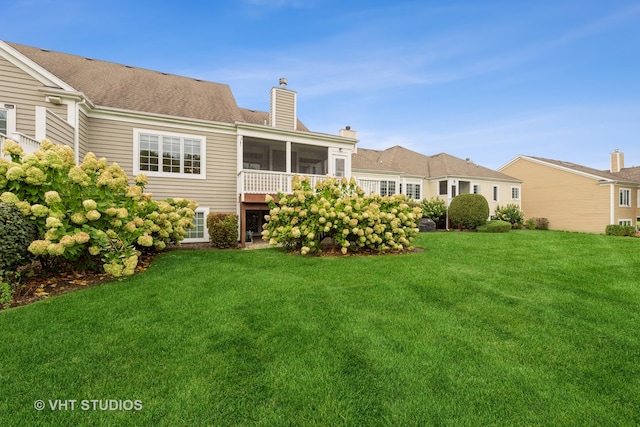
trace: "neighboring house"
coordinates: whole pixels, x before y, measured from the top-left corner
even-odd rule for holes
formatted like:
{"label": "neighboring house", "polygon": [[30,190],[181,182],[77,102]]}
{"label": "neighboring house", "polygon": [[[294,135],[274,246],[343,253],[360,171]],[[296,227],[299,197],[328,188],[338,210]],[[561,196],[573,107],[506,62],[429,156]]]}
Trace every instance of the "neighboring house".
{"label": "neighboring house", "polygon": [[117,163],[131,176],[142,172],[149,177],[147,189],[155,198],[184,197],[197,201],[196,228],[190,231],[187,242],[208,241],[205,219],[209,212],[236,212],[240,216],[241,241],[244,246],[247,229],[259,234],[266,209],[265,195],[290,190],[291,179],[295,174],[308,175],[313,181],[327,176],[351,176],[351,155],[357,142],[356,133],[348,128],[335,135],[311,132],[297,118],[297,93],[288,89],[286,79],[280,79],[280,86],[271,88],[269,112],[255,111],[238,107],[229,86],[140,68],[0,41],[0,144],[5,137],[16,140],[29,152],[35,151],[43,138],[71,146],[78,164],[88,152]]}
{"label": "neighboring house", "polygon": [[498,170],[523,180],[522,188],[527,197],[523,200],[522,207],[527,217],[547,217],[551,229],[597,233],[603,233],[608,224],[640,225],[640,167],[624,168],[624,154],[616,149],[610,156],[610,170],[604,171],[567,162],[536,157],[520,155]]}
{"label": "neighboring house", "polygon": [[399,146],[395,146],[386,150],[376,150],[359,148],[352,155],[352,174],[357,176],[361,187],[369,192],[375,192],[382,195],[405,194],[416,200],[428,199],[432,197],[437,197],[445,201],[447,207],[454,196],[459,194],[474,193],[483,195],[487,199],[492,215],[498,205],[514,204],[521,206],[521,180],[476,164],[469,159],[464,160],[444,153],[427,156]]}

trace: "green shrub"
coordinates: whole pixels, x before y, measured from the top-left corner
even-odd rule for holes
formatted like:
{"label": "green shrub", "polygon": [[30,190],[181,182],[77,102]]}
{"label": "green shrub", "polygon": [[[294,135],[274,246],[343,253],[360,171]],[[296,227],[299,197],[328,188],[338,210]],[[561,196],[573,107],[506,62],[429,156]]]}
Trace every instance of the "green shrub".
{"label": "green shrub", "polygon": [[447,210],[446,203],[442,199],[435,197],[430,198],[432,199],[423,199],[421,202],[422,214],[423,218],[428,218],[432,220],[437,224],[442,222],[446,218],[446,214]]}
{"label": "green shrub", "polygon": [[487,223],[477,227],[477,232],[497,233],[501,233],[508,232],[512,229],[512,224],[508,222],[500,220],[493,220],[485,222]]}
{"label": "green shrub", "polygon": [[238,239],[238,215],[231,213],[215,213],[213,212],[208,215],[206,220],[211,244],[212,246],[220,248],[233,248],[237,247]]}
{"label": "green shrub", "polygon": [[612,224],[606,226],[605,231],[605,235],[622,236],[632,236],[630,237],[636,236],[636,230],[634,226],[624,225]]}
{"label": "green shrub", "polygon": [[536,222],[535,218],[530,218],[525,221],[525,226],[528,230],[532,230],[536,229]]}
{"label": "green shrub", "polygon": [[382,197],[377,195],[365,196],[363,190],[357,186],[355,180],[328,178],[319,182],[312,188],[308,179],[295,176],[292,182],[293,195],[278,193],[276,201],[268,195],[266,201],[271,209],[261,236],[272,244],[281,244],[287,248],[298,250],[304,255],[310,252],[322,252],[320,242],[329,236],[344,254],[366,249],[382,252],[390,250],[400,250],[411,247],[411,241],[418,232],[417,222],[422,216],[421,208],[417,206],[411,207],[406,196],[400,195]]}
{"label": "green shrub", "polygon": [[479,194],[460,194],[452,199],[449,209],[449,220],[454,228],[475,230],[477,227],[486,223],[489,216],[489,206],[485,197]]}
{"label": "green shrub", "polygon": [[32,256],[27,249],[31,243],[36,237],[36,228],[34,223],[28,219],[18,207],[14,204],[0,202],[0,283],[7,273],[14,272],[16,268],[28,263]]}
{"label": "green shrub", "polygon": [[192,228],[196,202],[180,198],[155,201],[150,193],[143,193],[148,178],[143,174],[136,176],[132,186],[126,173],[116,163],[108,164],[106,159],[97,159],[93,153],[88,153],[80,165],[75,165],[73,149],[43,139],[39,150],[32,154],[25,154],[15,141],[5,140],[3,146],[3,155],[10,156],[11,161],[0,158],[0,200],[9,203],[13,203],[36,224],[38,236],[29,246],[29,251],[46,262],[66,261],[75,271],[97,267],[114,276],[134,274],[140,250],[161,250],[169,243],[179,243],[187,234],[185,228]]}
{"label": "green shrub", "polygon": [[5,309],[9,308],[13,300],[13,290],[9,283],[2,281],[2,278],[0,278],[0,309]]}
{"label": "green shrub", "polygon": [[512,225],[512,228],[521,228],[524,218],[524,214],[521,209],[517,204],[508,204],[502,207],[499,205],[497,206],[495,212],[495,218],[509,223]]}

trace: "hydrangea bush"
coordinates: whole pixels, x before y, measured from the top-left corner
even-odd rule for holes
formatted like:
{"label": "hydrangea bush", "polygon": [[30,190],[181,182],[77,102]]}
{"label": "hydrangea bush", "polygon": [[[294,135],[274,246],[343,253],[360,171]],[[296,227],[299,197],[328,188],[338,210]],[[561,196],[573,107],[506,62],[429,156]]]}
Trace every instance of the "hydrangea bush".
{"label": "hydrangea bush", "polygon": [[154,201],[150,193],[143,192],[148,180],[143,173],[135,177],[134,185],[130,185],[128,175],[115,163],[109,164],[105,158],[98,159],[93,153],[87,153],[81,165],[75,165],[72,148],[44,140],[35,154],[25,154],[17,143],[6,139],[3,146],[3,155],[10,156],[11,161],[0,159],[0,200],[7,203],[13,203],[36,223],[39,237],[30,244],[29,251],[36,256],[46,257],[60,257],[70,262],[75,269],[83,270],[98,264],[108,273],[116,277],[133,274],[141,250],[163,250],[168,243],[179,243],[187,234],[185,229],[193,227],[194,210],[198,207],[195,202],[185,199],[168,199],[164,201]]}
{"label": "hydrangea bush", "polygon": [[411,248],[411,241],[418,232],[417,223],[422,216],[421,207],[410,206],[406,197],[402,195],[381,197],[377,195],[365,196],[363,190],[357,186],[355,180],[328,178],[318,182],[313,189],[307,177],[302,178],[295,176],[292,183],[293,194],[278,193],[275,201],[270,195],[265,199],[271,209],[261,235],[273,245],[281,244],[290,250],[299,250],[302,255],[322,251],[320,242],[327,237],[332,238],[343,254],[367,249],[381,252]]}

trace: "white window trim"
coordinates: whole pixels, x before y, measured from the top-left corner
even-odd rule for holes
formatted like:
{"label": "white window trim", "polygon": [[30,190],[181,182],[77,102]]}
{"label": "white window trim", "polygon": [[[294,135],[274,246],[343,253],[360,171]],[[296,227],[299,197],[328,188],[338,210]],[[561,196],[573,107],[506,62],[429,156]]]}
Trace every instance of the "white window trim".
{"label": "white window trim", "polygon": [[[402,190],[402,194],[410,196],[413,200],[422,200],[423,188],[423,183],[419,181],[406,180],[404,183]],[[408,195],[407,192],[408,185],[419,185],[420,187],[420,197],[418,198],[414,198],[415,194]]]}
{"label": "white window trim", "polygon": [[[512,186],[511,189],[511,199],[514,200],[520,200],[520,187],[516,186]],[[514,199],[513,194],[514,190],[517,190],[517,197],[515,198]]]}
{"label": "white window trim", "polygon": [[[633,223],[632,219],[619,219],[618,221],[618,225],[627,225],[632,226],[633,224]],[[628,223],[629,224],[624,224],[624,223]]]}
{"label": "white window trim", "polygon": [[186,243],[192,243],[207,242],[209,241],[209,237],[207,225],[207,217],[211,209],[207,207],[198,207],[195,212],[198,213],[202,212],[204,215],[204,234],[202,238],[186,238],[181,242]]}
{"label": "white window trim", "polygon": [[[385,182],[387,185],[387,196],[391,195],[395,195],[399,193],[398,192],[399,186],[397,181],[392,179],[380,179],[378,182],[379,187],[380,191],[379,192],[382,197],[382,182]],[[393,193],[389,194],[389,183],[394,183],[394,186]]]}
{"label": "white window trim", "polygon": [[[17,132],[16,125],[16,113],[17,107],[15,104],[7,102],[0,101],[0,108],[7,112],[7,123],[6,136],[11,139],[16,137],[13,135]],[[6,104],[9,108],[5,107]]]}
{"label": "white window trim", "polygon": [[[472,194],[482,194],[482,188],[481,184],[477,183],[472,183],[471,186],[471,190]],[[474,190],[476,186],[478,190],[477,193],[474,193]]]}
{"label": "white window trim", "polygon": [[[134,174],[142,173],[150,177],[179,178],[182,179],[194,179],[201,180],[206,179],[206,137],[203,135],[197,135],[162,131],[147,129],[133,128],[133,140]],[[172,173],[168,172],[140,170],[140,134],[149,134],[156,135],[160,137],[164,136],[191,139],[196,139],[201,141],[201,174]],[[160,163],[159,169],[163,166]],[[181,157],[181,164],[183,160]]]}
{"label": "white window trim", "polygon": [[[625,188],[620,188],[618,193],[618,197],[619,207],[631,207],[631,189]],[[628,195],[628,203],[626,204],[622,204],[620,199],[622,198],[620,197],[623,191],[626,191]]]}

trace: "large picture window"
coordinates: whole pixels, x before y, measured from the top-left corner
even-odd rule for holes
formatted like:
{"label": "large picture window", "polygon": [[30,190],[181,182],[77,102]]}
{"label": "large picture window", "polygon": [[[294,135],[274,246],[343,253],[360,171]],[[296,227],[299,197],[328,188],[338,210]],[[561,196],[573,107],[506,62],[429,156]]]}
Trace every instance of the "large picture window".
{"label": "large picture window", "polygon": [[141,130],[134,130],[135,159],[136,173],[144,173],[150,176],[158,176],[205,179],[205,137],[201,136],[187,135]]}

